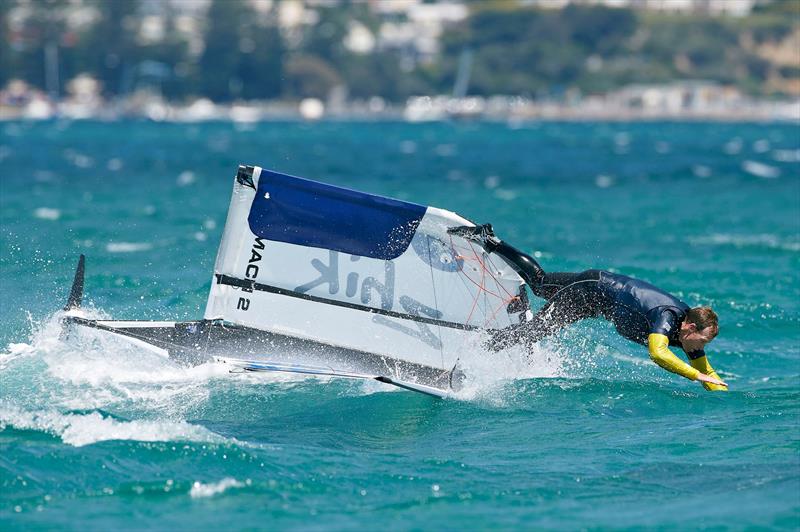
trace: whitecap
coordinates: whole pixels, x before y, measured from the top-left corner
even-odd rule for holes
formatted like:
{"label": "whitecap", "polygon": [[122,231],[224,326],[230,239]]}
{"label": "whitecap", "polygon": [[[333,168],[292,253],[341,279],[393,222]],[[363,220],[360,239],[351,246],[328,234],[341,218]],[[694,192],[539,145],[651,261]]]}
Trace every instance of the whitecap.
{"label": "whitecap", "polygon": [[608,188],[612,186],[614,182],[613,178],[610,176],[601,174],[596,176],[595,181],[595,185],[599,188]]}
{"label": "whitecap", "polygon": [[511,201],[515,200],[518,196],[517,192],[513,190],[501,188],[499,188],[494,191],[493,195],[497,198],[504,201]]}
{"label": "whitecap", "polygon": [[176,182],[178,186],[187,186],[192,184],[196,181],[196,177],[194,173],[188,170],[181,172],[177,178]]}
{"label": "whitecap", "polygon": [[41,207],[34,210],[33,213],[35,217],[41,219],[54,221],[59,219],[61,215],[61,211],[54,208]]}
{"label": "whitecap", "polygon": [[741,138],[736,137],[725,144],[723,148],[724,152],[729,155],[733,155],[738,154],[741,150],[743,146],[743,142]]}
{"label": "whitecap", "polygon": [[118,242],[111,242],[106,245],[106,251],[113,253],[126,253],[150,250],[152,248],[152,244],[148,243],[140,243]]}
{"label": "whitecap", "polygon": [[737,248],[750,247],[761,247],[791,251],[800,251],[800,242],[792,240],[788,240],[782,239],[776,235],[766,233],[758,234],[742,235],[719,233],[710,234],[710,235],[691,237],[687,240],[692,244],[697,245],[730,245]]}
{"label": "whitecap", "polygon": [[695,177],[702,178],[707,178],[711,176],[712,172],[711,168],[706,165],[696,165],[692,166],[692,171]]}
{"label": "whitecap", "polygon": [[742,163],[743,170],[748,173],[755,176],[767,179],[772,179],[780,177],[781,172],[779,168],[774,167],[758,162],[750,160],[747,160]]}
{"label": "whitecap", "polygon": [[489,175],[484,180],[484,186],[489,189],[493,189],[497,188],[500,184],[500,177],[496,175]]}
{"label": "whitecap", "polygon": [[48,433],[58,437],[66,444],[78,447],[109,440],[127,440],[152,442],[161,441],[178,441],[225,442],[224,438],[202,427],[182,421],[156,420],[123,421],[104,416],[98,412],[84,414],[64,413],[50,410],[27,411],[12,405],[0,405],[0,429],[4,429],[8,426],[24,430],[34,430]]}
{"label": "whitecap", "polygon": [[764,153],[770,150],[770,142],[766,139],[759,139],[753,143],[752,148],[754,152],[759,153]]}
{"label": "whitecap", "polygon": [[231,488],[241,488],[245,486],[245,484],[231,477],[227,477],[215,483],[208,483],[208,484],[197,481],[194,482],[190,490],[189,495],[193,498],[202,498],[211,497],[222,493]]}

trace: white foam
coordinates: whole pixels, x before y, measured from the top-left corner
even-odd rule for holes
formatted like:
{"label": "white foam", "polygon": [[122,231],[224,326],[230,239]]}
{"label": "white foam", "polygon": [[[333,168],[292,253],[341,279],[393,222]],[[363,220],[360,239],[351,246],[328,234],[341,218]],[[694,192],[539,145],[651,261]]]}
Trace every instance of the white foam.
{"label": "white foam", "polygon": [[34,216],[39,219],[50,220],[54,221],[59,219],[61,215],[61,211],[55,208],[39,207],[33,211]]}
{"label": "white foam", "polygon": [[189,495],[193,498],[202,498],[211,497],[222,493],[231,488],[242,488],[246,484],[231,477],[226,477],[219,481],[219,482],[206,484],[198,481],[194,482],[190,490]]}
{"label": "white foam", "polygon": [[177,441],[224,442],[224,438],[209,431],[205,428],[182,421],[154,420],[120,421],[96,412],[85,414],[62,413],[57,411],[26,411],[12,405],[0,405],[0,430],[10,426],[19,429],[47,432],[60,438],[66,444],[78,447],[108,440],[161,441]]}
{"label": "white foam", "polygon": [[760,162],[749,160],[747,160],[742,163],[742,169],[749,174],[766,179],[773,179],[778,178],[781,174],[780,169]]}
{"label": "white foam", "polygon": [[[73,328],[67,341],[60,340],[62,313],[57,313],[41,324],[33,324],[29,343],[11,343],[0,357],[4,383],[0,392],[0,427],[4,424],[52,433],[68,444],[78,446],[106,440],[170,441],[177,440],[206,441],[227,441],[210,431],[187,422],[205,408],[214,389],[222,381],[236,388],[238,394],[264,393],[264,384],[274,385],[273,391],[286,392],[285,383],[297,383],[312,378],[322,386],[332,378],[282,373],[229,375],[226,365],[210,363],[192,367],[185,367],[130,342],[124,337],[82,327]],[[504,403],[507,399],[508,383],[516,379],[561,377],[576,374],[574,366],[567,368],[570,357],[561,355],[544,344],[528,355],[521,346],[489,354],[479,346],[464,346],[460,366],[467,376],[464,388],[455,395],[457,399],[486,401]],[[377,382],[353,381],[352,385],[334,387],[337,394],[360,395],[399,390]],[[79,313],[84,317],[108,319],[107,315],[90,308],[82,308]],[[120,421],[96,411],[114,412],[132,421]],[[63,413],[71,411],[94,411],[90,413]]]}
{"label": "white foam", "polygon": [[741,150],[743,146],[743,142],[741,138],[736,137],[725,144],[723,148],[724,152],[729,155],[733,155],[738,154]]}
{"label": "white foam", "polygon": [[595,185],[599,188],[609,188],[614,184],[614,180],[611,176],[600,174],[595,177]]}
{"label": "white foam", "polygon": [[194,173],[187,170],[180,173],[176,180],[177,186],[187,186],[192,184],[196,181],[196,177]]}
{"label": "white foam", "polygon": [[523,379],[564,377],[567,373],[564,355],[546,342],[534,345],[529,352],[522,345],[516,345],[498,352],[490,352],[478,346],[466,350],[459,362],[459,368],[467,375],[463,387],[455,395],[456,399],[468,400],[479,399],[494,402],[503,402],[502,389],[511,381]]}
{"label": "white foam", "polygon": [[731,245],[737,248],[754,247],[764,247],[772,249],[779,249],[789,251],[800,251],[800,242],[793,240],[786,240],[772,234],[760,234],[740,235],[720,233],[716,233],[704,236],[692,237],[688,239],[691,244],[700,245]]}
{"label": "white foam", "polygon": [[111,242],[106,245],[106,251],[113,253],[126,253],[144,251],[152,249],[152,244],[148,243],[140,243],[118,242]]}
{"label": "white foam", "polygon": [[702,178],[707,178],[711,176],[712,172],[711,168],[707,166],[699,164],[692,166],[692,171],[695,177]]}

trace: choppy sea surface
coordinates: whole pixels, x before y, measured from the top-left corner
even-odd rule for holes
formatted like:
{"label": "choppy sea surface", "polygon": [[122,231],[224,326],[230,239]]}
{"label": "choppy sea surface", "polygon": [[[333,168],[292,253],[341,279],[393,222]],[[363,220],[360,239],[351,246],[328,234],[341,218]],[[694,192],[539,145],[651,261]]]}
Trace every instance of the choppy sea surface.
{"label": "choppy sea surface", "polygon": [[[170,124],[57,122],[0,124],[0,529],[64,529],[382,529],[767,528],[800,529],[800,130],[796,124],[613,123],[451,124],[355,123]],[[89,314],[119,319],[192,319],[201,318],[236,168],[240,162],[452,210],[479,222],[491,222],[500,237],[539,257],[546,270],[606,268],[649,280],[693,304],[710,303],[721,316],[721,333],[708,349],[710,360],[730,386],[729,393],[711,393],[650,363],[645,349],[620,338],[600,320],[582,323],[541,346],[540,356],[529,361],[488,359],[476,381],[455,399],[438,400],[373,383],[280,376],[232,375],[213,365],[184,368],[114,338],[82,343],[60,338],[59,310],[65,303],[78,254],[87,254],[86,305]]]}

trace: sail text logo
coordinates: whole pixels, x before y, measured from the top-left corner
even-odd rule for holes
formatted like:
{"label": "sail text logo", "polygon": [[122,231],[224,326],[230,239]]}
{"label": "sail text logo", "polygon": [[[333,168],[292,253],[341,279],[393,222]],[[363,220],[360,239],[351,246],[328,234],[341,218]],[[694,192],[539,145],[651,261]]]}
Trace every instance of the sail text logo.
{"label": "sail text logo", "polygon": [[[395,266],[393,261],[385,260],[383,282],[371,275],[360,280],[361,274],[357,272],[350,272],[346,275],[344,293],[347,298],[352,298],[359,294],[361,304],[369,306],[376,294],[380,299],[380,309],[389,312],[393,309],[395,297]],[[329,295],[338,295],[341,289],[340,276],[340,256],[338,252],[329,250],[328,264],[318,259],[312,259],[311,264],[319,274],[316,279],[296,287],[294,291],[301,293],[306,293],[318,287],[327,285]],[[375,314],[372,318],[373,322],[418,339],[436,349],[441,349],[442,342],[426,323],[414,319],[416,328],[407,327],[380,314]],[[405,295],[399,295],[399,302],[404,314],[410,319],[417,317],[440,319],[444,316],[441,312]],[[359,262],[362,257],[350,254],[350,263]]]}
{"label": "sail text logo", "polygon": [[[259,272],[259,268],[258,264],[263,257],[261,252],[266,248],[261,238],[256,238],[251,249],[251,256],[245,271],[245,278],[249,280],[255,281]],[[245,297],[240,297],[237,303],[237,309],[247,311],[250,305],[250,299]],[[252,293],[253,289],[252,287],[243,287],[242,291]]]}

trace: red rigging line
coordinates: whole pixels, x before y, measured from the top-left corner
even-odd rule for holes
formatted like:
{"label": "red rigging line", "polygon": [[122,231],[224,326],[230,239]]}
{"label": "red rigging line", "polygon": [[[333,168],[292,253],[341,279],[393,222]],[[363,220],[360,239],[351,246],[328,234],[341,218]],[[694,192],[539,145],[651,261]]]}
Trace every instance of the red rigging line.
{"label": "red rigging line", "polygon": [[[482,294],[491,296],[500,300],[499,304],[492,312],[484,324],[486,326],[495,321],[500,310],[507,307],[513,301],[520,300],[520,296],[513,294],[507,290],[487,266],[487,262],[495,271],[497,268],[488,256],[485,261],[476,250],[474,245],[468,241],[472,257],[467,254],[457,254],[455,259],[460,259],[464,261],[476,261],[480,266],[481,278],[479,282],[472,278],[462,269],[461,271],[464,278],[465,278],[478,289],[473,299],[470,311],[466,320],[467,323],[471,320],[477,306],[478,301]],[[487,276],[492,280],[497,288],[497,292],[493,291],[487,287]],[[456,251],[467,250],[455,245],[450,236],[450,243],[453,250]],[[505,297],[500,293],[504,291]]]}
{"label": "red rigging line", "polygon": [[[479,283],[467,275],[462,268],[462,273],[464,277],[481,290],[482,290],[495,297],[501,298],[501,295],[490,291],[483,286]],[[472,258],[462,255],[456,255],[456,257],[466,261],[474,260]],[[475,257],[475,261],[482,265],[482,269],[485,269],[481,260],[476,254]],[[456,250],[456,245],[452,247]],[[473,252],[474,255],[474,249]]]}

